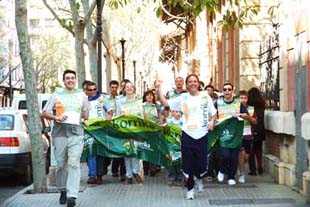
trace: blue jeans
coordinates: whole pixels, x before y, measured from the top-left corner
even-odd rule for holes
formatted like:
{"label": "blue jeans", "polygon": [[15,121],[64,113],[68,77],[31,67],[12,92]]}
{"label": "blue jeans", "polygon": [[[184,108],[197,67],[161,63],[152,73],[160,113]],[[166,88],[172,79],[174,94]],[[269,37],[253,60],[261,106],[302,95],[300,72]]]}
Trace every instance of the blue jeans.
{"label": "blue jeans", "polygon": [[219,171],[228,175],[228,178],[226,179],[235,179],[235,175],[237,171],[238,165],[238,163],[239,149],[221,147],[220,149],[221,153],[220,163],[220,167]]}
{"label": "blue jeans", "polygon": [[103,157],[98,155],[92,155],[90,156],[89,156],[87,161],[88,165],[89,173],[88,171],[88,176],[91,177],[95,178],[97,176],[103,176]]}

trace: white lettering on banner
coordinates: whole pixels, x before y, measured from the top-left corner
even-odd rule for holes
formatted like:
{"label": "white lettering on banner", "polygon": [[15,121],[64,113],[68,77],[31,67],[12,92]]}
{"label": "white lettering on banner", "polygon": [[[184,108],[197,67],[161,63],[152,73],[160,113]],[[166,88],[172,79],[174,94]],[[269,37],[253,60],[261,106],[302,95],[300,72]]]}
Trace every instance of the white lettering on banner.
{"label": "white lettering on banner", "polygon": [[134,143],[134,147],[137,148],[146,149],[150,151],[153,151],[153,149],[151,149],[150,144],[146,143],[148,142],[143,142],[134,140],[133,143]]}

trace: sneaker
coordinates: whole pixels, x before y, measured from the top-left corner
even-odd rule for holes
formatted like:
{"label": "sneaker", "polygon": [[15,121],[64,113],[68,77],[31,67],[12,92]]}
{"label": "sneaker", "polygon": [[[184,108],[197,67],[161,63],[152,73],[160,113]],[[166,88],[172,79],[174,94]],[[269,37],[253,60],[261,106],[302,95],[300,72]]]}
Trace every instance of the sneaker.
{"label": "sneaker", "polygon": [[203,192],[204,190],[203,180],[201,179],[197,179],[197,188],[198,192]]}
{"label": "sneaker", "polygon": [[228,181],[228,185],[235,185],[236,183],[237,182],[233,179],[229,179]]}
{"label": "sneaker", "polygon": [[217,178],[219,182],[223,182],[224,180],[224,174],[219,171],[217,177]]}
{"label": "sneaker", "polygon": [[67,207],[74,207],[76,204],[75,199],[77,198],[72,197],[68,197],[67,202]]}
{"label": "sneaker", "polygon": [[239,180],[239,183],[245,183],[245,174],[244,173],[240,173],[239,178],[238,182]]}
{"label": "sneaker", "polygon": [[89,177],[87,181],[87,184],[97,184],[97,179],[93,177]]}
{"label": "sneaker", "polygon": [[60,194],[61,192],[59,200],[60,205],[65,205],[67,202],[67,198],[66,191],[61,191]]}
{"label": "sneaker", "polygon": [[192,190],[187,191],[186,195],[186,199],[189,200],[193,200],[194,198],[194,189],[190,189]]}

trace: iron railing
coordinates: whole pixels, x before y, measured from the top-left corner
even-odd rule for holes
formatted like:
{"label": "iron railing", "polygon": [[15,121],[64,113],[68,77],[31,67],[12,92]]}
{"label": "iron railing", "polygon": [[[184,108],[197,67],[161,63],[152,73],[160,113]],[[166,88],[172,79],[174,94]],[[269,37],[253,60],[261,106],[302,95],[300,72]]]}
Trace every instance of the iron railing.
{"label": "iron railing", "polygon": [[260,87],[262,94],[266,101],[266,108],[274,110],[280,110],[280,97],[279,76],[280,64],[279,53],[280,55],[279,39],[278,24],[274,28],[274,32],[273,36],[269,37],[269,39],[265,41],[260,44],[259,59],[259,66],[261,74]]}

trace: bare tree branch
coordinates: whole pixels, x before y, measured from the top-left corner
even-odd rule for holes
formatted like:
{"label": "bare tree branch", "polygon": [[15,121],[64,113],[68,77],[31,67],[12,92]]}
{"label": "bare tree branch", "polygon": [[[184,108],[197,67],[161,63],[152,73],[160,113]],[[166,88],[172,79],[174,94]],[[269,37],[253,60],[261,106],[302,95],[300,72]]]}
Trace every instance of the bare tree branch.
{"label": "bare tree branch", "polygon": [[18,66],[14,67],[11,71],[11,73],[9,72],[1,79],[0,80],[0,84],[2,84],[5,80],[6,82],[6,80],[10,75],[10,74],[14,72],[18,67],[20,64]]}
{"label": "bare tree branch", "polygon": [[86,22],[90,19],[91,15],[93,12],[96,6],[96,0],[94,0],[91,5],[86,15],[85,14],[84,21]]}
{"label": "bare tree branch", "polygon": [[61,19],[52,8],[47,2],[46,0],[43,0],[43,2],[45,5],[53,15],[63,28],[67,29],[74,37],[75,35],[74,31],[73,31],[65,24],[61,21]]}

